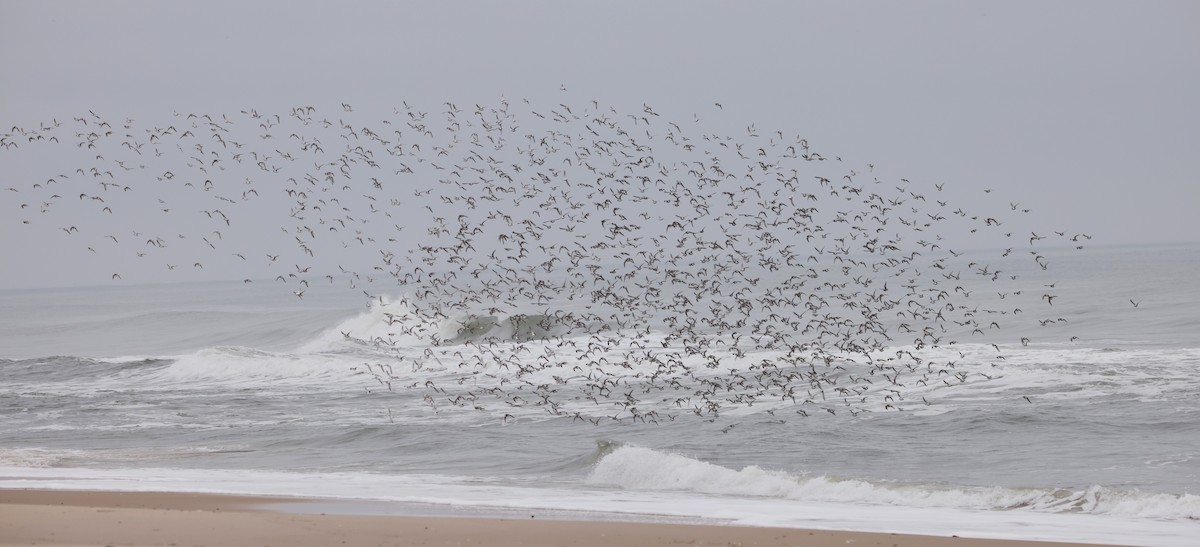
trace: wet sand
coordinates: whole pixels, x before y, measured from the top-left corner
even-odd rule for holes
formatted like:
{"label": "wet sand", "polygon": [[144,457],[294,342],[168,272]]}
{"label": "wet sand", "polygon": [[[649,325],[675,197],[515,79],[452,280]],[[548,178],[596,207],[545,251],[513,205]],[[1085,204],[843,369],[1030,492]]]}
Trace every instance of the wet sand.
{"label": "wet sand", "polygon": [[286,510],[290,507],[327,507],[324,500],[158,492],[92,492],[41,490],[0,490],[0,545],[105,546],[109,545],[248,546],[420,545],[473,546],[551,546],[676,545],[858,547],[1006,547],[1063,546],[1080,544],[798,529],[603,520],[569,520],[538,518],[538,514],[517,518],[327,514]]}

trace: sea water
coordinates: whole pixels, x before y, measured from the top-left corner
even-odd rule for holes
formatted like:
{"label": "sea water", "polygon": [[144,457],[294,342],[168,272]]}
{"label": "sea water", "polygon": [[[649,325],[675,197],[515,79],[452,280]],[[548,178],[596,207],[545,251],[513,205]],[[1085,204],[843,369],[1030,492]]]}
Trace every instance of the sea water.
{"label": "sea water", "polygon": [[[415,503],[449,515],[459,510],[587,514],[597,518],[688,519],[739,524],[1157,545],[1195,545],[1200,531],[1200,247],[1195,244],[1089,249],[1067,255],[1050,273],[1029,272],[1029,283],[1056,283],[1055,309],[1070,321],[1009,332],[995,342],[1007,358],[997,365],[985,358],[995,341],[962,336],[953,348],[938,348],[977,380],[910,386],[899,411],[800,414],[791,400],[732,406],[715,419],[682,411],[656,422],[575,417],[595,402],[564,397],[561,416],[542,408],[457,405],[430,397],[424,382],[450,383],[456,365],[415,367],[411,356],[428,354],[430,340],[397,332],[396,317],[444,330],[454,320],[413,316],[403,286],[365,303],[361,292],[315,285],[300,298],[270,281],[0,291],[0,487],[195,491],[370,500],[374,511],[412,512]],[[506,334],[538,355],[543,345],[602,334],[561,332],[533,339],[515,330]],[[499,369],[475,379],[483,389],[513,389]],[[751,358],[771,360],[778,352],[750,349]]]}

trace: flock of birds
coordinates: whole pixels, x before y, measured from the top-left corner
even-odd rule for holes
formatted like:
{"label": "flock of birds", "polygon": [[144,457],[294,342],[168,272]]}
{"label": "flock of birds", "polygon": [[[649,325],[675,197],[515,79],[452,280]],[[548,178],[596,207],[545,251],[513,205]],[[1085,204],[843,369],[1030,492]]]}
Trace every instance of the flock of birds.
{"label": "flock of birds", "polygon": [[[354,368],[382,392],[415,393],[436,413],[456,409],[493,412],[507,422],[525,409],[597,424],[606,419],[661,423],[691,413],[707,420],[762,404],[772,416],[898,411],[929,403],[925,389],[987,380],[1008,347],[1032,341],[1005,339],[1005,325],[1018,320],[1049,328],[1068,320],[1055,314],[1055,284],[1024,282],[1021,272],[1049,269],[1047,246],[1081,246],[1091,235],[1067,232],[1037,234],[1014,226],[1028,209],[1008,201],[983,213],[952,204],[940,184],[924,189],[905,179],[881,180],[872,165],[857,168],[814,149],[803,137],[746,126],[727,132],[708,130],[699,117],[678,124],[646,104],[624,111],[594,101],[545,105],[501,99],[495,104],[462,106],[448,102],[431,112],[404,104],[379,120],[346,104],[327,113],[307,105],[272,114],[251,109],[231,114],[179,113],[149,124],[94,113],[15,128],[0,136],[0,160],[51,169],[48,174],[4,189],[5,229],[56,233],[63,249],[122,269],[95,274],[111,282],[242,268],[247,283],[270,278],[301,299],[316,284],[342,284],[363,294],[383,313],[385,334],[342,333],[349,343],[389,355]],[[954,250],[961,245],[1004,247],[993,254]]]}

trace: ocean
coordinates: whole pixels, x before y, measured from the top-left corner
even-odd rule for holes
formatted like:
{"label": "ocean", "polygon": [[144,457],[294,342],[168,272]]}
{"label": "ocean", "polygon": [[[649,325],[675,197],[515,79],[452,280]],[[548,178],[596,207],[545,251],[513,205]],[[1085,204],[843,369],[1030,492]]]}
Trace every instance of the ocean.
{"label": "ocean", "polygon": [[[0,488],[163,490],[311,497],[332,500],[319,510],[657,520],[1150,545],[1196,545],[1200,527],[1200,244],[1094,247],[1062,253],[1049,272],[1031,266],[1022,279],[1031,294],[1053,283],[1056,294],[1049,326],[1005,324],[1004,337],[957,336],[954,346],[916,348],[898,339],[886,351],[914,351],[957,368],[863,405],[812,402],[728,392],[720,413],[698,411],[680,396],[706,387],[698,384],[660,393],[640,380],[660,366],[630,348],[609,346],[602,353],[629,370],[621,386],[581,388],[596,379],[569,362],[550,365],[564,341],[605,346],[609,330],[558,328],[531,333],[514,320],[423,316],[404,286],[375,287],[372,299],[339,283],[313,283],[301,298],[271,279],[0,291]],[[781,362],[779,349],[744,343],[734,369]],[[646,317],[645,324],[625,325],[667,350],[674,347],[663,317]],[[548,318],[578,302],[538,302],[536,313]],[[441,344],[434,344],[420,332],[442,332]]]}

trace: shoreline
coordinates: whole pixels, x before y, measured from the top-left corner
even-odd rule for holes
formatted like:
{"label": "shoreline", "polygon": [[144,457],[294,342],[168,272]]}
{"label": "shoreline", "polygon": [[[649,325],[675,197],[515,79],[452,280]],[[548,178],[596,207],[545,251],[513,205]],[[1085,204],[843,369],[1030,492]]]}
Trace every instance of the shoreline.
{"label": "shoreline", "polygon": [[0,489],[0,545],[293,545],[297,546],[356,545],[570,545],[589,547],[612,545],[749,545],[770,546],[801,545],[818,547],[852,545],[906,547],[1065,547],[1091,544],[789,528],[773,528],[702,522],[662,522],[648,518],[583,518],[585,514],[515,510],[510,517],[467,512],[463,514],[369,514],[370,500],[353,501],[177,492],[135,492],[23,489]]}

